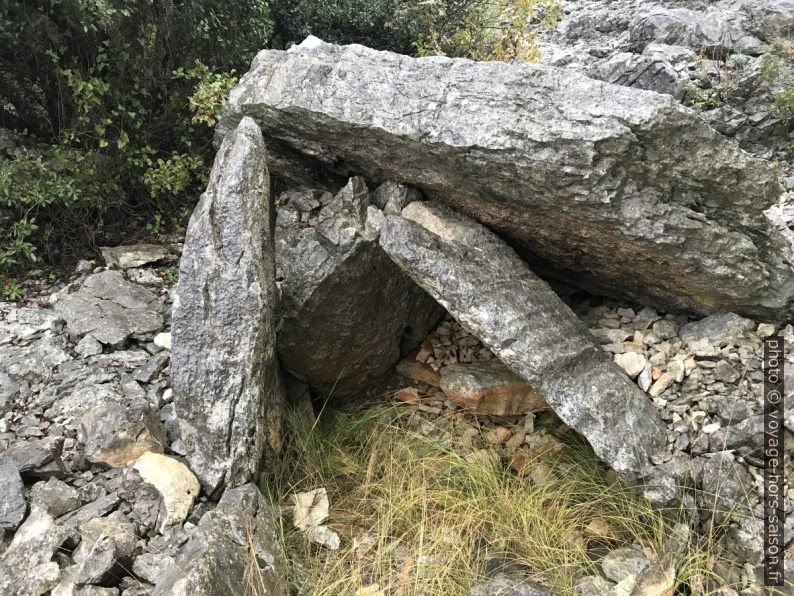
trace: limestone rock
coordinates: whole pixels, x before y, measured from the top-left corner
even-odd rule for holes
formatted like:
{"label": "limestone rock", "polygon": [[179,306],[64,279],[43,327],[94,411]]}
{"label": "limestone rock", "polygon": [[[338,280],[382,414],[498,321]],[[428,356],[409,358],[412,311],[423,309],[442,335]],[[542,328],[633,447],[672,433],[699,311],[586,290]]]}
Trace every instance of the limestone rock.
{"label": "limestone rock", "polygon": [[279,543],[274,511],[252,483],[225,491],[216,509],[204,515],[177,559],[176,565],[170,569],[158,580],[152,596],[217,596],[246,593],[246,578],[252,578],[256,594],[264,595],[287,595],[286,562],[282,547]]}
{"label": "limestone rock", "polygon": [[106,264],[110,267],[116,266],[122,269],[127,269],[139,267],[162,260],[168,256],[167,250],[162,246],[146,243],[142,244],[112,247],[103,247],[100,249]]}
{"label": "limestone rock", "polygon": [[136,284],[126,281],[120,271],[108,270],[88,276],[78,291],[64,296],[56,303],[55,310],[66,320],[69,333],[79,336],[90,334],[102,344],[116,345],[121,344],[132,334],[144,334],[156,332],[163,327],[162,306],[156,295]]}
{"label": "limestone rock", "polygon": [[476,414],[502,416],[522,415],[549,408],[544,399],[521,378],[514,373],[499,360],[493,359],[471,363],[447,366],[441,369],[441,388],[447,398]]}
{"label": "limestone rock", "polygon": [[609,552],[601,561],[601,566],[606,577],[616,582],[620,582],[629,577],[635,577],[639,575],[641,571],[647,567],[649,562],[647,557],[641,548],[632,546],[615,549]]}
{"label": "limestone rock", "polygon": [[275,305],[274,258],[270,227],[269,177],[266,167],[266,152],[261,133],[253,121],[245,118],[218,151],[207,188],[191,217],[182,254],[172,322],[171,375],[175,406],[180,423],[181,438],[191,468],[210,495],[222,485],[235,486],[255,479],[266,448],[274,449],[280,446],[283,392],[275,346],[273,311]]}
{"label": "limestone rock", "polygon": [[199,492],[199,483],[195,476],[184,464],[173,458],[151,452],[141,455],[134,464],[133,468],[138,471],[144,481],[154,486],[162,497],[167,515],[161,520],[158,528],[161,533],[168,526],[182,523],[187,517]]}
{"label": "limestone rock", "polygon": [[22,493],[23,485],[18,469],[11,459],[4,455],[0,459],[0,530],[13,531],[21,524],[27,511],[27,504]]}
{"label": "limestone rock", "polygon": [[519,574],[513,573],[499,572],[493,577],[489,579],[478,583],[470,588],[468,596],[552,596],[552,592],[544,588],[540,585]]}
{"label": "limestone rock", "polygon": [[643,355],[635,352],[627,352],[622,354],[616,354],[614,357],[615,362],[628,374],[630,378],[636,378],[645,368],[647,361]]}
{"label": "limestone rock", "polygon": [[59,517],[76,509],[82,504],[77,490],[56,478],[50,478],[49,480],[36,483],[31,489],[31,504],[45,510],[54,517]]}
{"label": "limestone rock", "polygon": [[370,201],[367,186],[361,178],[352,178],[334,198],[319,210],[314,227],[277,227],[277,268],[281,281],[282,299],[279,308],[281,319],[278,334],[278,349],[283,367],[324,396],[360,396],[371,386],[389,374],[401,357],[418,344],[438,320],[441,310],[427,294],[413,283],[381,250],[377,242],[377,230],[367,228],[367,217]]}
{"label": "limestone rock", "polygon": [[66,532],[56,524],[52,516],[40,509],[34,507],[25,522],[17,531],[12,541],[0,557],[0,593],[37,596],[46,593],[57,585],[60,575],[58,564],[51,560],[66,538]]}
{"label": "limestone rock", "polygon": [[61,456],[64,441],[62,437],[48,437],[42,439],[17,442],[6,451],[5,455],[12,460],[22,476],[39,478],[62,477],[65,473],[64,465]]}
{"label": "limestone rock", "polygon": [[723,313],[710,316],[698,321],[689,323],[681,328],[679,336],[683,341],[692,344],[704,343],[717,347],[721,347],[734,341],[746,333],[752,331],[755,326],[753,322],[734,313]]}
{"label": "limestone rock", "polygon": [[[327,171],[352,172],[374,180],[399,180],[420,190],[426,197],[450,203],[515,242],[541,273],[548,272],[580,287],[671,310],[707,314],[727,310],[774,319],[791,318],[794,289],[794,262],[785,237],[762,212],[778,202],[781,191],[775,173],[762,161],[750,157],[669,96],[592,80],[565,68],[430,57],[417,59],[354,45],[338,46],[316,41],[286,51],[262,50],[230,96],[217,129],[217,140],[229,134],[243,114],[254,117],[275,147]],[[671,38],[642,34],[642,43]]]}
{"label": "limestone rock", "polygon": [[117,511],[105,517],[95,518],[80,526],[80,544],[73,557],[78,566],[75,572],[74,579],[76,584],[99,584],[108,579],[110,575],[117,566],[127,567],[131,562],[131,558],[136,546],[137,538],[134,525],[121,513]]}
{"label": "limestone rock", "polygon": [[582,434],[605,462],[627,478],[635,478],[649,472],[649,458],[658,455],[665,445],[664,427],[650,401],[594,342],[587,330],[545,282],[539,280],[507,245],[483,226],[443,206],[416,202],[407,207],[401,217],[388,216],[380,237],[381,246],[413,279],[445,307],[470,333],[476,337],[513,371],[538,391],[564,422]]}
{"label": "limestone rock", "polygon": [[112,467],[123,467],[131,465],[137,458],[147,451],[162,452],[166,443],[165,432],[156,409],[148,402],[144,400],[126,404],[111,402],[89,410],[81,419],[80,428],[80,438],[84,444],[86,458],[92,462],[105,464]]}

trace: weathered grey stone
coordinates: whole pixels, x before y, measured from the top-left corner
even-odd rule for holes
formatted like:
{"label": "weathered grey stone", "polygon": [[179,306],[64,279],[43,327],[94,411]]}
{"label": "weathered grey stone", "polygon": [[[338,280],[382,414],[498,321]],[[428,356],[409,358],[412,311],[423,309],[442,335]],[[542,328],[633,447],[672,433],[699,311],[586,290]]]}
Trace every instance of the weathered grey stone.
{"label": "weathered grey stone", "polygon": [[164,367],[168,361],[170,356],[169,352],[160,352],[147,361],[145,365],[137,369],[133,374],[133,379],[146,383],[153,381]]}
{"label": "weathered grey stone", "polygon": [[266,152],[261,133],[253,121],[245,118],[221,147],[215,159],[208,186],[191,217],[182,254],[172,322],[171,374],[175,408],[180,420],[181,437],[190,466],[208,493],[213,494],[221,485],[235,486],[255,479],[266,447],[274,449],[280,445],[283,392],[275,349],[273,318],[275,299],[273,243],[270,234],[269,176],[266,167]]}
{"label": "weathered grey stone", "polygon": [[225,596],[245,593],[247,578],[254,579],[256,593],[262,595],[287,595],[286,562],[279,539],[273,508],[263,499],[256,486],[249,484],[226,491],[215,509],[204,515],[177,559],[176,566],[168,570],[157,582],[152,596]]}
{"label": "weathered grey stone", "polygon": [[601,566],[606,577],[616,582],[620,582],[629,577],[637,577],[649,563],[647,556],[640,547],[634,546],[617,548],[609,552],[601,561]]}
{"label": "weathered grey stone", "polygon": [[278,352],[285,368],[323,395],[346,396],[362,395],[366,389],[388,375],[400,358],[423,339],[440,317],[441,309],[384,254],[377,242],[377,230],[366,229],[367,211],[371,208],[367,186],[361,178],[353,178],[319,213],[316,228],[277,228],[277,269],[281,280],[282,298],[279,310],[281,318],[278,334]]}
{"label": "weathered grey stone", "polygon": [[552,592],[527,578],[519,574],[499,572],[494,577],[476,584],[469,589],[469,596],[552,596]]}
{"label": "weathered grey stone", "polygon": [[698,497],[700,507],[713,516],[717,523],[721,523],[729,516],[747,517],[752,515],[752,498],[753,484],[752,479],[749,474],[735,459],[734,455],[728,451],[721,451],[704,460],[702,474],[702,492]]}
{"label": "weathered grey stone", "polygon": [[574,586],[574,590],[577,596],[602,596],[606,594],[611,594],[611,589],[615,586],[611,582],[600,576],[586,576],[579,579]]}
{"label": "weathered grey stone", "polygon": [[447,398],[469,410],[474,414],[503,416],[522,415],[549,408],[544,399],[520,377],[514,373],[500,360],[494,359],[471,363],[446,366],[441,369],[441,388]]}
{"label": "weathered grey stone", "polygon": [[78,337],[89,333],[103,344],[117,345],[123,343],[130,335],[152,333],[162,328],[163,324],[162,306],[156,295],[141,286],[125,280],[120,271],[108,270],[89,276],[78,291],[64,296],[56,303],[55,310],[66,320],[68,331]]}
{"label": "weathered grey stone", "polygon": [[137,459],[133,467],[138,471],[144,481],[154,486],[162,498],[164,507],[164,513],[157,529],[162,532],[166,527],[184,522],[199,492],[199,483],[196,477],[184,464],[173,458],[158,454],[146,453]]}
{"label": "weathered grey stone", "polygon": [[52,561],[54,555],[66,538],[66,532],[56,524],[53,518],[46,512],[34,507],[26,520],[18,530],[10,544],[0,557],[0,594],[35,596],[46,593],[57,585],[60,575],[58,564]]}
{"label": "weathered grey stone", "polygon": [[45,510],[54,517],[59,517],[80,507],[81,501],[77,490],[56,478],[50,478],[49,480],[36,483],[31,489],[30,497],[31,499],[31,504],[39,507]]}
{"label": "weathered grey stone", "polygon": [[61,457],[64,439],[60,437],[49,437],[42,439],[15,443],[4,454],[11,459],[23,477],[36,477],[46,479],[52,477],[63,477],[65,470]]}
{"label": "weathered grey stone", "polygon": [[80,526],[80,532],[81,540],[78,549],[74,552],[73,557],[78,566],[74,575],[74,581],[78,584],[100,584],[107,580],[116,567],[126,567],[132,562],[131,558],[136,546],[137,538],[134,525],[121,513],[117,511],[105,517],[95,518]]}
{"label": "weathered grey stone", "polygon": [[753,321],[742,317],[734,313],[720,313],[684,325],[679,332],[679,337],[686,343],[704,343],[718,347],[723,346],[734,341],[743,335],[753,330],[755,326]]}
{"label": "weathered grey stone", "polygon": [[669,62],[651,56],[629,53],[620,53],[611,56],[593,65],[589,71],[590,76],[609,83],[653,91],[673,96],[679,100],[684,97],[688,77],[678,73]]}
{"label": "weathered grey stone", "polygon": [[387,215],[399,215],[402,210],[410,203],[421,199],[421,193],[417,190],[411,187],[392,181],[387,181],[376,188],[372,195],[372,204]]}
{"label": "weathered grey stone", "polygon": [[156,408],[146,400],[136,400],[128,404],[110,402],[92,409],[81,417],[79,438],[84,444],[86,458],[91,462],[105,464],[112,467],[125,467],[131,465],[139,456],[148,451],[162,453],[166,442],[165,431],[159,419],[159,414]]}
{"label": "weathered grey stone", "polygon": [[379,240],[386,253],[458,320],[465,329],[475,336],[512,370],[538,391],[564,422],[586,437],[598,455],[618,472],[628,478],[636,478],[650,472],[649,458],[659,455],[665,444],[664,427],[650,401],[605,352],[596,346],[589,332],[546,283],[537,278],[507,245],[483,226],[443,206],[418,202],[406,207],[401,217],[388,216]]}
{"label": "weathered grey stone", "polygon": [[143,553],[135,558],[133,563],[132,570],[137,576],[152,584],[156,584],[159,580],[167,574],[173,572],[176,562],[172,557],[158,553]]}
{"label": "weathered grey stone", "polygon": [[747,29],[753,34],[770,43],[779,38],[790,38],[794,29],[794,0],[740,0],[742,10],[747,16]]}
{"label": "weathered grey stone", "polygon": [[22,493],[23,483],[19,472],[13,461],[5,455],[0,455],[0,530],[13,531],[21,524],[27,511],[27,504]]}
{"label": "weathered grey stone", "polygon": [[168,256],[167,250],[162,246],[151,244],[138,244],[134,245],[111,247],[103,247],[100,249],[103,257],[106,263],[109,267],[116,266],[122,269],[127,269],[139,267],[162,260]]}
{"label": "weathered grey stone", "polygon": [[358,173],[376,181],[396,178],[419,189],[426,197],[449,202],[517,243],[541,272],[549,272],[578,286],[673,310],[708,314],[725,309],[777,319],[792,315],[794,264],[785,239],[762,212],[779,200],[780,188],[775,175],[765,163],[750,157],[669,96],[594,81],[571,71],[552,67],[468,61],[435,57],[416,59],[354,45],[338,46],[316,42],[286,51],[262,51],[229,97],[217,133],[219,139],[230,133],[243,114],[255,117],[273,143],[333,171]]}
{"label": "weathered grey stone", "polygon": [[704,52],[712,56],[725,58],[731,52],[740,52],[757,53],[762,43],[744,29],[742,20],[738,12],[710,11],[706,12],[684,8],[674,8],[670,9],[659,6],[653,6],[636,17],[630,28],[631,41],[635,47],[641,49],[651,42],[688,47],[698,52]]}
{"label": "weathered grey stone", "polygon": [[75,348],[75,352],[83,357],[87,357],[99,354],[101,354],[103,350],[102,345],[91,334],[87,334],[79,341]]}

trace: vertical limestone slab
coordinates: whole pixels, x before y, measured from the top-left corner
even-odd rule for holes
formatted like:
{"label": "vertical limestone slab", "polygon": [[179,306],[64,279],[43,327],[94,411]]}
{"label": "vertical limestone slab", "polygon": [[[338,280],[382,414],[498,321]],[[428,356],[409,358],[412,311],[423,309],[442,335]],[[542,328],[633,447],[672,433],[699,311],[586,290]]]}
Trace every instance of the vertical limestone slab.
{"label": "vertical limestone slab", "polygon": [[235,130],[224,140],[215,159],[208,186],[191,217],[187,231],[173,309],[171,371],[175,405],[187,461],[208,494],[255,480],[264,453],[280,445],[283,391],[275,348],[273,313],[276,299],[274,251],[270,228],[271,205],[265,146],[260,130],[251,118],[243,118]]}

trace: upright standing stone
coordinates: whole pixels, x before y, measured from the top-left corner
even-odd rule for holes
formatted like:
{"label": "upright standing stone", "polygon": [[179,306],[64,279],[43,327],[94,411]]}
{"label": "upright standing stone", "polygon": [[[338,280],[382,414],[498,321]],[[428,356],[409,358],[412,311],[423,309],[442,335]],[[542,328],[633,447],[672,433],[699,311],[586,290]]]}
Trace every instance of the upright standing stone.
{"label": "upright standing stone", "polygon": [[380,244],[394,261],[514,372],[530,384],[557,413],[562,420],[585,437],[602,460],[629,480],[652,473],[651,460],[661,456],[666,444],[665,428],[650,400],[593,340],[587,329],[544,281],[536,277],[510,247],[480,224],[441,205],[415,202],[404,209],[401,216],[388,216],[381,231]]}
{"label": "upright standing stone", "polygon": [[236,486],[255,480],[265,449],[280,446],[283,392],[276,354],[272,315],[275,302],[274,252],[269,223],[271,209],[265,145],[256,123],[245,117],[221,146],[214,163],[208,187],[192,215],[187,230],[173,312],[171,370],[175,406],[188,463],[210,495],[220,487]]}

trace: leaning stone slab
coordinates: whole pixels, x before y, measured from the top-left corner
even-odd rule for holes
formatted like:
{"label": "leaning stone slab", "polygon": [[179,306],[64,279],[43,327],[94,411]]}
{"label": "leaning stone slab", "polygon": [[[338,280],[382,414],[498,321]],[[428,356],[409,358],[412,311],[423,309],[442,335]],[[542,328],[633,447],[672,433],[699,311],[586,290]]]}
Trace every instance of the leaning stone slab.
{"label": "leaning stone slab", "polygon": [[217,129],[218,140],[229,134],[243,115],[254,117],[275,146],[329,171],[359,174],[372,181],[395,180],[417,187],[426,197],[450,204],[514,241],[539,273],[547,272],[576,286],[673,311],[689,311],[703,315],[724,311],[771,319],[790,319],[794,311],[794,256],[785,238],[763,212],[779,200],[781,190],[775,173],[766,163],[747,154],[670,96],[596,81],[563,68],[431,57],[417,59],[355,45],[337,46],[314,40],[286,51],[262,50],[229,98]]}
{"label": "leaning stone slab", "polygon": [[177,559],[176,565],[169,568],[157,582],[152,596],[219,596],[235,594],[254,593],[264,595],[287,595],[286,562],[278,536],[275,513],[252,483],[225,491],[216,509],[204,515]]}
{"label": "leaning stone slab", "polygon": [[163,325],[162,305],[156,295],[137,284],[127,281],[119,271],[109,270],[89,276],[78,291],[64,296],[56,303],[55,310],[66,320],[68,333],[78,336],[90,334],[103,344],[118,345],[124,342],[130,335],[152,333],[161,329]]}
{"label": "leaning stone slab", "polygon": [[602,460],[628,479],[650,474],[650,459],[660,456],[666,444],[665,428],[652,404],[644,394],[594,341],[586,328],[545,282],[536,277],[510,247],[480,224],[441,205],[415,202],[404,209],[401,216],[388,216],[380,236],[381,246],[397,264],[513,371],[533,387],[557,413],[563,421],[585,437]]}
{"label": "leaning stone slab", "polygon": [[171,375],[174,401],[189,466],[210,495],[222,486],[237,486],[255,479],[266,447],[275,448],[280,445],[283,391],[275,348],[273,310],[275,303],[274,252],[270,229],[269,177],[266,166],[266,152],[261,133],[252,119],[244,119],[219,149],[207,188],[191,217],[182,254],[172,322]]}
{"label": "leaning stone slab", "polygon": [[[370,201],[370,194],[364,179],[353,177],[335,196],[309,191],[282,196],[283,204],[279,206],[276,234],[276,264],[281,287],[280,320],[278,335],[278,350],[283,366],[323,396],[346,397],[361,396],[370,387],[388,375],[402,356],[417,345],[433,327],[442,313],[437,304],[393,263],[378,245],[378,225],[373,221],[384,216]],[[383,203],[399,204],[400,195],[411,195],[408,189],[395,186],[392,191],[378,194]]]}

